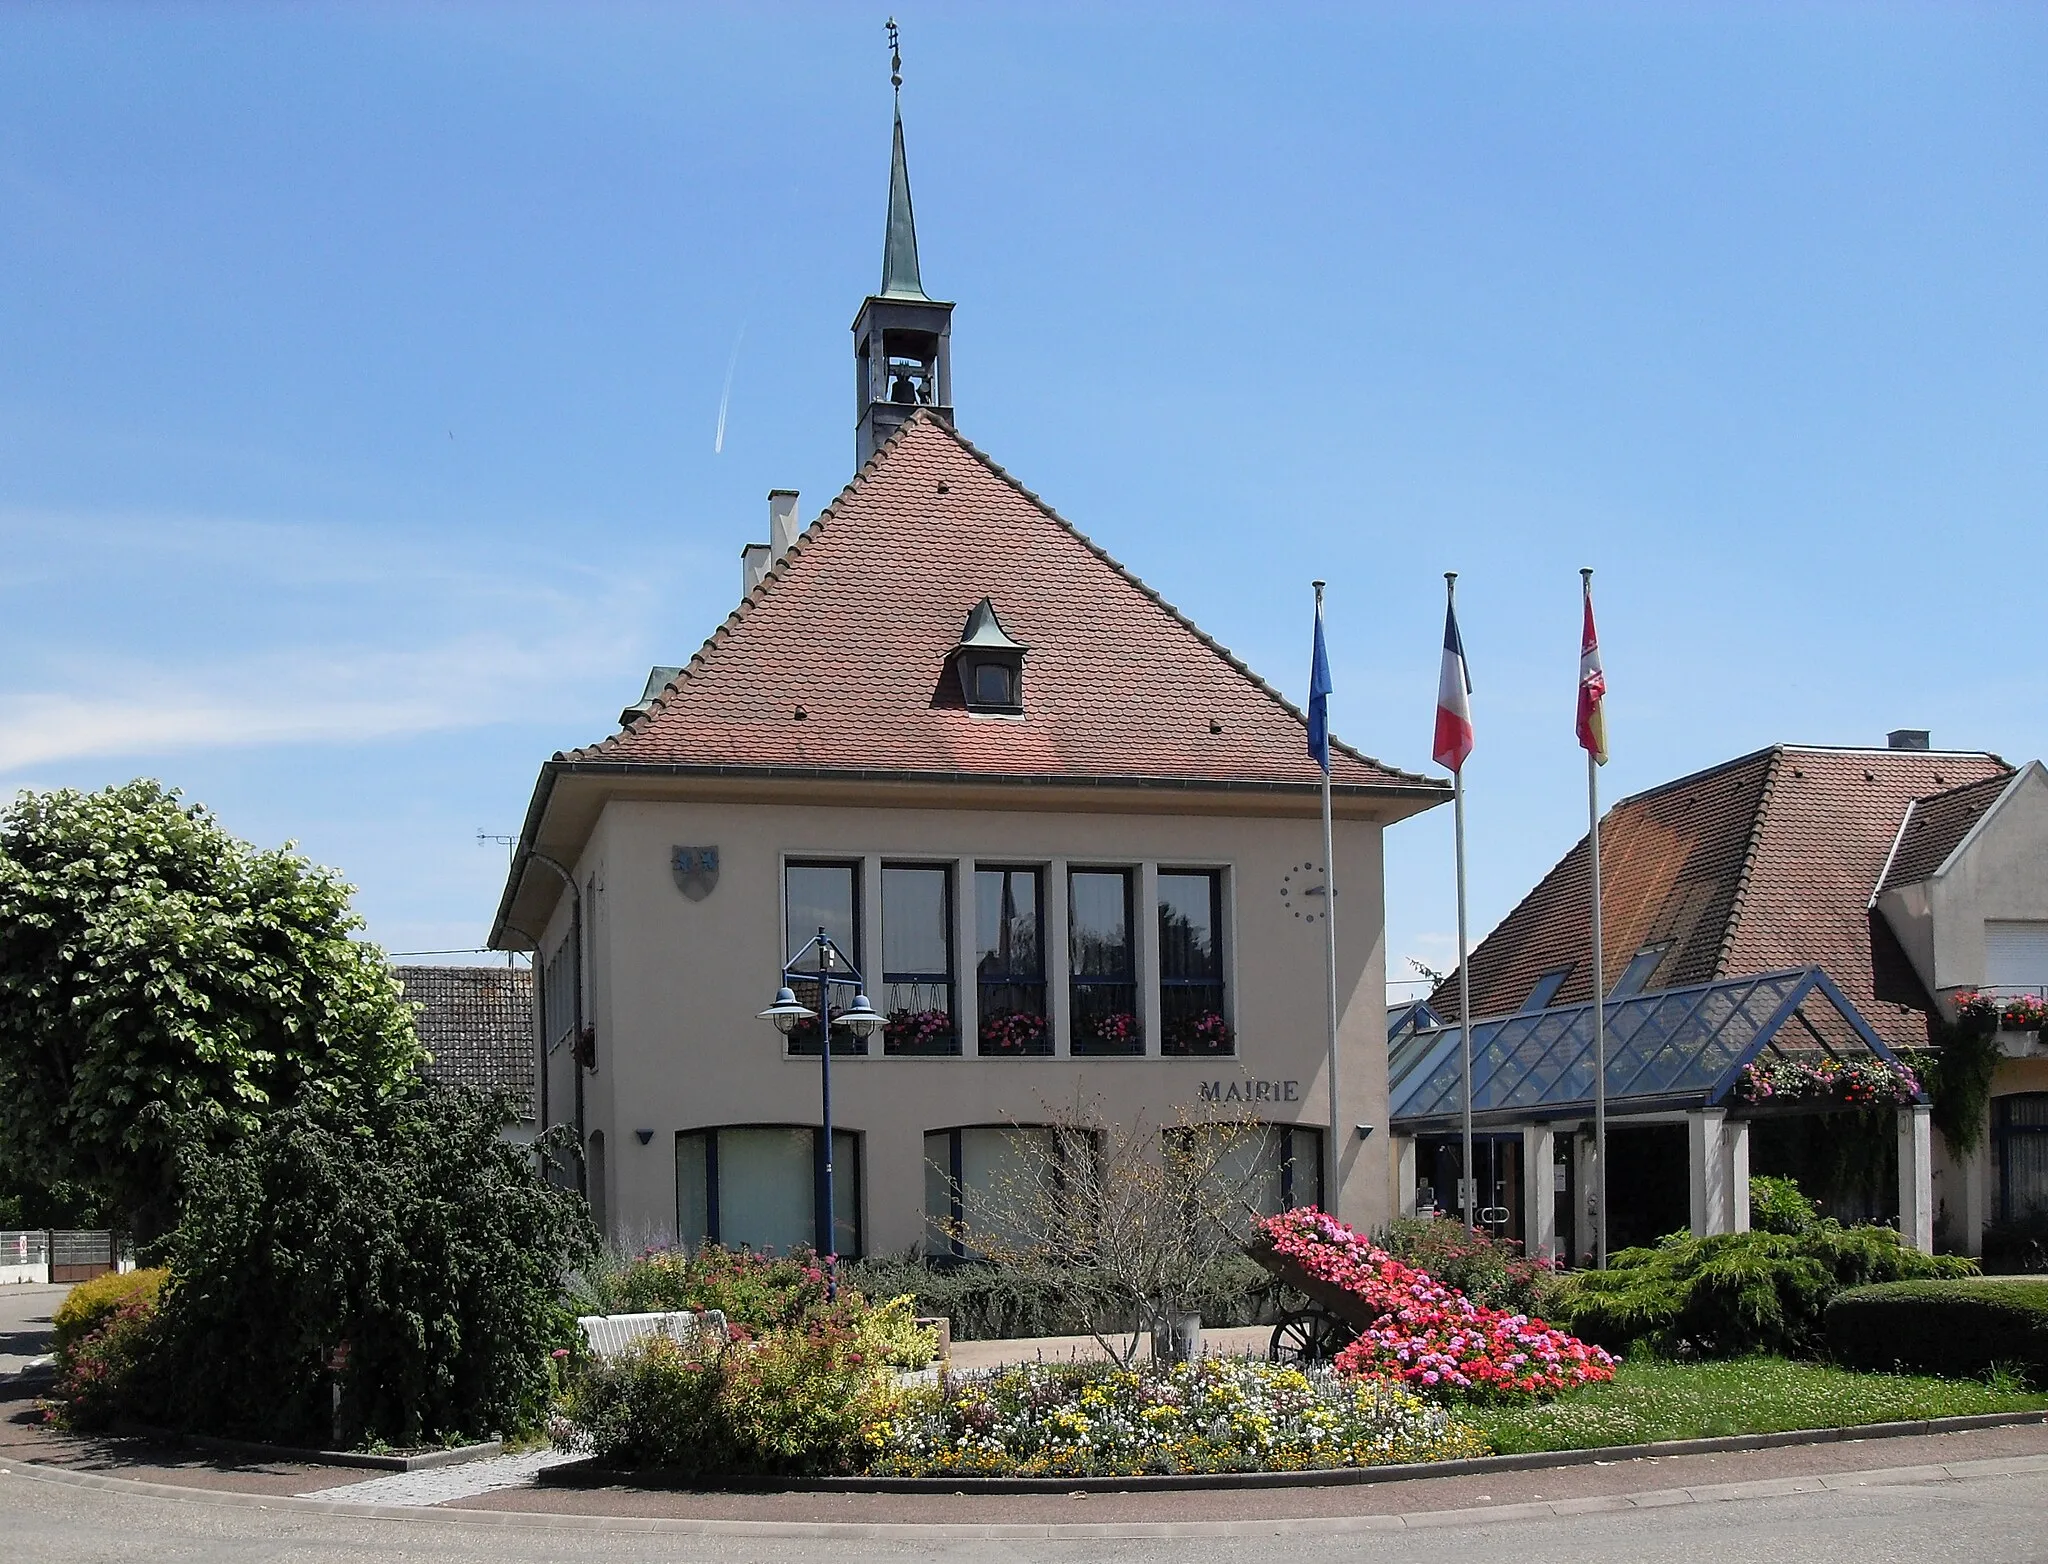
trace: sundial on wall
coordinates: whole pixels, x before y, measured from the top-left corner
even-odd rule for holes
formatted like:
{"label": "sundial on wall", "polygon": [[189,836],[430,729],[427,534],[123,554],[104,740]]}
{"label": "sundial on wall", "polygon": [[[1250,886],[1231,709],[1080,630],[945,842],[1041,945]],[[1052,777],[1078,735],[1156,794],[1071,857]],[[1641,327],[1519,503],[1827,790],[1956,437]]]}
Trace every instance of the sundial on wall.
{"label": "sundial on wall", "polygon": [[1282,907],[1298,920],[1312,922],[1324,918],[1326,906],[1326,877],[1321,865],[1309,861],[1291,865],[1283,875],[1279,893]]}

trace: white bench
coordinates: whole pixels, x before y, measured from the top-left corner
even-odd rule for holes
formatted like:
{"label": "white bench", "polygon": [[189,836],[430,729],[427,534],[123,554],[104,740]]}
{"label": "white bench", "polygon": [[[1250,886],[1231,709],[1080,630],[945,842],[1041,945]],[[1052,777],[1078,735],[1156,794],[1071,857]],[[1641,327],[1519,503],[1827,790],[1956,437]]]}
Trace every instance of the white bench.
{"label": "white bench", "polygon": [[721,1310],[701,1311],[674,1311],[579,1317],[578,1324],[591,1351],[601,1357],[614,1356],[640,1341],[653,1337],[663,1337],[685,1343],[702,1332],[721,1342],[727,1338],[727,1322]]}

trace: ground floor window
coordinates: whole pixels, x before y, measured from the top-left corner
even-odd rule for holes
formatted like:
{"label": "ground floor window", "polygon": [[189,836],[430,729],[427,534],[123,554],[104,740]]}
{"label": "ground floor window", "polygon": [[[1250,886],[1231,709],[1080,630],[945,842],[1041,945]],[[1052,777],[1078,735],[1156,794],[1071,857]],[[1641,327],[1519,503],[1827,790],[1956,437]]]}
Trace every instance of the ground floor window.
{"label": "ground floor window", "polygon": [[1999,1184],[1996,1198],[2001,1222],[2016,1222],[2048,1214],[2048,1093],[2021,1093],[1993,1099],[1994,1150]]}
{"label": "ground floor window", "polygon": [[930,1132],[925,1137],[926,1252],[933,1257],[978,1258],[994,1248],[1029,1245],[1030,1210],[1046,1180],[1057,1179],[1061,1139],[1056,1131],[1040,1127],[1010,1125],[965,1127]]}
{"label": "ground floor window", "polygon": [[[1307,1205],[1323,1207],[1323,1135],[1320,1129],[1276,1124],[1245,1126],[1231,1125],[1217,1129],[1203,1128],[1166,1130],[1166,1135],[1223,1135],[1229,1139],[1214,1155],[1213,1168],[1218,1183],[1266,1217]],[[1198,1151],[1193,1159],[1201,1166],[1211,1166],[1210,1154]]]}
{"label": "ground floor window", "polygon": [[[823,1198],[824,1170],[819,1129],[805,1126],[730,1126],[679,1132],[675,1138],[678,1241],[691,1250],[706,1242],[783,1253],[802,1247],[823,1247],[819,1214]],[[853,1132],[834,1130],[834,1249],[843,1257],[861,1253],[859,1137]]]}

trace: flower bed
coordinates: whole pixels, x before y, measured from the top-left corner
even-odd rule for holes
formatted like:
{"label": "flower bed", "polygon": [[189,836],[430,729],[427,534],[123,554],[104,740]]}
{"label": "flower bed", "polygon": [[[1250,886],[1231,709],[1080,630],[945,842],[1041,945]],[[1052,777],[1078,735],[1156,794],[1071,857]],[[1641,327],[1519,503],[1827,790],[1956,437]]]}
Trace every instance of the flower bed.
{"label": "flower bed", "polygon": [[1214,1357],[1170,1365],[1036,1364],[954,1376],[946,1389],[911,1392],[891,1416],[866,1429],[873,1474],[898,1476],[1101,1476],[1327,1469],[1453,1458],[1486,1453],[1484,1443],[1419,1397],[1390,1384],[1248,1359]]}
{"label": "flower bed", "polygon": [[1339,1354],[1335,1367],[1343,1373],[1404,1383],[1428,1395],[1494,1398],[1552,1394],[1613,1377],[1614,1360],[1609,1354],[1525,1314],[1486,1308],[1394,1257],[1339,1221],[1309,1207],[1265,1220],[1260,1231],[1275,1253],[1299,1267],[1309,1277],[1356,1295],[1372,1318],[1357,1340]]}
{"label": "flower bed", "polygon": [[1830,1101],[1858,1107],[1914,1104],[1922,1095],[1919,1079],[1909,1067],[1872,1057],[1847,1060],[1824,1058],[1812,1062],[1794,1059],[1758,1060],[1745,1067],[1731,1089],[1731,1096],[1743,1103]]}

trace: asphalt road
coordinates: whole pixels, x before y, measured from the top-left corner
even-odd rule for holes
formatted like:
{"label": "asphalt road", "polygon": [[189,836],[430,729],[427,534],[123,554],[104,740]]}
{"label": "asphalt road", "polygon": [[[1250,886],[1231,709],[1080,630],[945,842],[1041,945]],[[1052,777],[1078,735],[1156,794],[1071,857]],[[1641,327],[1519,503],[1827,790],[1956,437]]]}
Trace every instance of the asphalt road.
{"label": "asphalt road", "polygon": [[0,1285],[0,1375],[16,1372],[51,1351],[52,1315],[70,1290],[70,1284],[17,1283]]}
{"label": "asphalt road", "polygon": [[1772,1496],[1747,1483],[1745,1495],[1700,1502],[1679,1491],[1635,1495],[1635,1508],[1562,1516],[1492,1516],[1472,1511],[1378,1522],[1369,1530],[1260,1531],[1238,1536],[1003,1538],[940,1535],[897,1540],[633,1531],[615,1521],[601,1527],[517,1524],[442,1516],[366,1519],[279,1506],[167,1497],[54,1482],[15,1471],[0,1475],[0,1554],[20,1564],[85,1564],[89,1561],[281,1560],[296,1564],[365,1560],[422,1564],[602,1558],[614,1564],[677,1560],[743,1564],[771,1561],[946,1560],[1125,1560],[1177,1564],[1227,1564],[1284,1557],[1291,1564],[1387,1559],[1407,1564],[1467,1564],[1473,1557],[1512,1558],[1516,1564],[1919,1564],[1951,1557],[1986,1564],[2048,1559],[2048,1470],[2039,1459],[2005,1463],[2027,1469],[1929,1481],[1921,1472],[1869,1473],[1859,1486]]}

